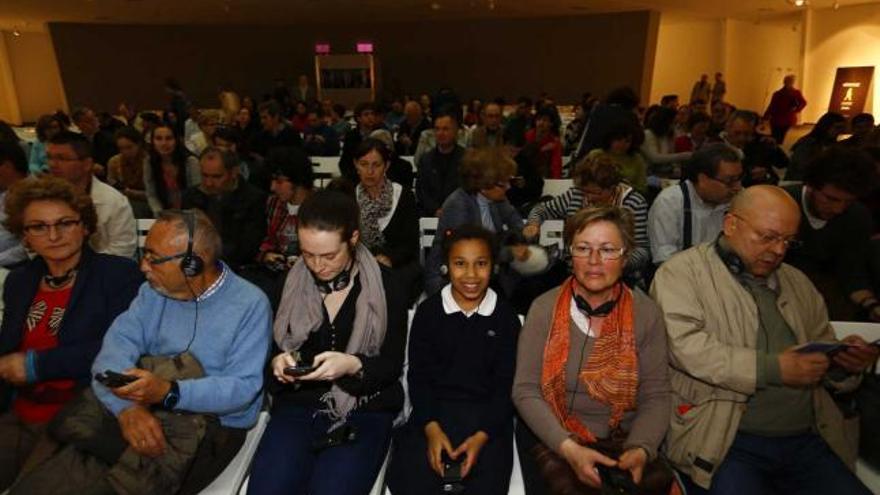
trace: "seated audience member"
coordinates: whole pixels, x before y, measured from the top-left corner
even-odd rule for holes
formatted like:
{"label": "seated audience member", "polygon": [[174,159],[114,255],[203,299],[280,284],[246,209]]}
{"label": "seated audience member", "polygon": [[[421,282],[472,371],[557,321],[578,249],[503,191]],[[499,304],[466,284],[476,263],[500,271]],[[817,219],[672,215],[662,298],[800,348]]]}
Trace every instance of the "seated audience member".
{"label": "seated audience member", "polygon": [[50,172],[53,176],[65,179],[80,191],[90,195],[98,217],[96,229],[91,235],[90,244],[99,253],[112,254],[130,258],[134,256],[137,245],[136,226],[132,208],[125,196],[115,189],[93,176],[93,162],[89,143],[83,136],[69,132],[62,132],[53,137],[49,142],[47,149]]}
{"label": "seated audience member", "polygon": [[185,146],[194,156],[201,156],[202,152],[208,147],[212,145],[214,133],[220,122],[219,116],[215,112],[203,111],[197,116],[198,130],[186,139]]}
{"label": "seated audience member", "polygon": [[273,309],[277,309],[287,271],[299,257],[300,253],[297,232],[299,206],[314,192],[313,166],[304,152],[297,148],[288,147],[274,149],[267,158],[267,166],[272,175],[271,193],[265,207],[267,229],[256,258],[258,266],[245,269],[247,279],[261,288],[268,296]]}
{"label": "seated audience member", "polygon": [[222,244],[222,251],[216,255],[236,271],[244,265],[252,262],[257,255],[261,241],[266,233],[266,220],[264,212],[267,196],[264,192],[242,179],[239,173],[239,166],[237,158],[234,154],[210,146],[202,155],[200,161],[202,179],[200,184],[184,192],[182,203],[185,209],[197,208],[205,212],[221,236]]}
{"label": "seated audience member", "polygon": [[447,235],[444,241],[444,263],[448,268],[449,283],[438,293],[421,303],[416,311],[409,339],[408,389],[413,408],[409,421],[395,436],[395,444],[388,473],[388,486],[397,494],[441,494],[444,459],[460,462],[465,494],[507,495],[513,460],[513,409],[510,396],[515,367],[516,343],[520,322],[514,309],[489,286],[497,256],[494,234],[481,227],[465,224]]}
{"label": "seated audience member", "polygon": [[516,147],[523,147],[526,143],[526,132],[533,127],[532,113],[533,107],[533,103],[530,98],[523,96],[517,99],[517,105],[514,113],[505,119],[503,139],[504,142]]}
{"label": "seated audience member", "polygon": [[676,186],[667,187],[657,196],[648,213],[648,234],[654,264],[663,263],[676,253],[701,243],[713,240],[721,230],[723,219],[732,198],[741,189],[742,165],[736,152],[724,144],[714,144],[697,151],[685,168],[683,180]]}
{"label": "seated audience member", "polygon": [[152,112],[142,112],[139,116],[140,128],[138,128],[144,137],[145,143],[150,144],[152,141],[152,131],[161,124],[160,116]]}
{"label": "seated audience member", "polygon": [[822,295],[832,320],[868,319],[880,322],[880,302],[872,289],[868,264],[871,246],[872,220],[870,211],[858,200],[872,191],[877,182],[875,164],[868,154],[860,150],[842,147],[835,147],[823,153],[807,167],[804,186],[794,185],[785,188],[800,206],[802,217],[797,237],[804,246],[787,254],[786,261],[804,272]]}
{"label": "seated audience member", "polygon": [[336,103],[332,105],[332,111],[329,115],[329,123],[338,136],[345,136],[347,132],[351,129],[350,123],[346,118],[346,109],[344,105]]}
{"label": "seated audience member", "polygon": [[100,123],[96,113],[91,109],[86,107],[82,107],[72,111],[71,118],[73,122],[79,130],[81,135],[85,137],[92,150],[93,163],[105,168],[110,158],[118,153],[113,140],[113,132],[101,129]]}
{"label": "seated audience member", "polygon": [[386,174],[389,180],[400,185],[412,192],[415,175],[412,162],[398,156],[394,151],[393,138],[390,132],[384,129],[378,129],[369,134],[369,139],[376,139],[382,142],[391,152],[390,160],[387,165]]}
{"label": "seated audience member", "polygon": [[504,135],[502,127],[502,107],[493,101],[483,106],[481,110],[482,122],[475,127],[469,134],[467,147],[472,148],[477,148],[487,146],[502,146],[504,143]]}
{"label": "seated audience member", "polygon": [[785,176],[786,180],[793,181],[799,181],[804,179],[805,171],[810,161],[818,157],[821,153],[837,143],[839,135],[846,131],[846,119],[843,115],[833,112],[828,112],[820,118],[810,132],[796,141],[791,148],[792,155],[790,164]]}
{"label": "seated audience member", "polygon": [[453,114],[440,113],[434,118],[434,136],[436,140],[436,146],[422,156],[416,161],[417,175],[416,192],[422,217],[440,216],[440,209],[446,199],[459,185],[459,168],[465,154],[465,149],[456,142],[456,135],[458,131],[458,122]]}
{"label": "seated audience member", "polygon": [[391,102],[389,111],[386,114],[384,122],[387,129],[392,132],[397,132],[401,124],[405,119],[403,100],[396,98]]}
{"label": "seated audience member", "polygon": [[540,160],[542,176],[553,179],[558,179],[562,178],[562,146],[561,141],[558,136],[558,129],[554,128],[555,115],[549,107],[545,107],[538,111],[535,116],[535,125],[533,129],[528,130],[525,134],[525,142],[530,144],[533,143],[538,146],[540,153]]}
{"label": "seated audience member", "polygon": [[483,106],[482,102],[478,99],[473,99],[468,105],[467,111],[462,121],[464,126],[471,128],[479,125]]}
{"label": "seated audience member", "polygon": [[576,106],[574,119],[566,126],[563,139],[563,155],[570,155],[574,153],[586,129],[586,124],[589,117],[592,106],[585,101]]}
{"label": "seated audience member", "polygon": [[[676,110],[676,114],[673,123],[673,139],[676,140],[680,137],[686,135],[689,131],[689,121],[692,114],[690,106],[678,106],[676,101],[676,107],[669,107]],[[663,104],[661,100],[661,106],[669,106]],[[668,96],[674,96],[673,94]]]}
{"label": "seated audience member", "polygon": [[614,206],[628,209],[633,219],[634,248],[628,253],[626,271],[631,274],[650,266],[650,250],[647,233],[647,220],[648,206],[644,197],[633,188],[622,181],[622,177],[616,164],[607,155],[586,159],[577,165],[572,176],[573,186],[563,193],[549,201],[537,205],[528,216],[527,224],[523,229],[523,235],[527,238],[537,238],[540,232],[540,225],[548,219],[565,220],[584,208],[591,206]]}
{"label": "seated audience member", "polygon": [[239,131],[241,137],[240,142],[244,147],[249,149],[251,145],[260,131],[260,124],[258,119],[254,117],[252,109],[243,105],[237,113],[232,126]]}
{"label": "seated audience member", "polygon": [[49,139],[63,130],[64,128],[60,120],[53,114],[47,114],[41,116],[38,120],[35,127],[36,138],[31,147],[28,163],[29,172],[34,175],[44,174],[48,172],[48,160],[46,154],[46,146]]}
{"label": "seated audience member", "polygon": [[212,145],[223,151],[234,154],[239,159],[239,172],[242,177],[250,183],[256,186],[261,190],[268,191],[271,178],[265,168],[263,160],[258,160],[249,154],[247,144],[243,140],[242,135],[238,128],[233,126],[218,126],[213,136]]}
{"label": "seated audience member", "polygon": [[339,138],[334,129],[324,121],[323,116],[316,110],[310,110],[307,115],[307,124],[304,130],[304,148],[308,156],[339,156],[340,148],[340,143]]}
{"label": "seated audience member", "polygon": [[[810,342],[836,340],[821,296],[802,272],[782,262],[787,250],[795,244],[800,216],[797,202],[776,186],[760,185],[749,188],[735,198],[724,220],[723,235],[670,259],[656,273],[651,293],[664,313],[668,339],[674,416],[666,440],[665,453],[675,468],[681,472],[689,494],[791,493],[804,494],[870,494],[851,470],[855,461],[857,444],[829,390],[843,393],[858,386],[858,375],[877,359],[878,350],[856,335],[843,339],[851,346],[831,359],[821,352],[798,352],[796,346]],[[840,369],[828,370],[830,362]]]}
{"label": "seated audience member", "polygon": [[745,154],[745,148],[751,143],[755,141],[758,118],[754,112],[739,110],[732,112],[724,125],[724,129],[718,134],[718,141],[734,149],[742,160]]}
{"label": "seated audience member", "polygon": [[28,177],[28,165],[24,153],[20,147],[13,143],[2,142],[0,146],[0,268],[12,268],[28,260],[28,254],[20,236],[12,232],[5,224],[6,220],[5,206],[10,189],[16,184]]}
{"label": "seated audience member", "polygon": [[[597,104],[589,115],[587,127],[573,155],[573,160],[579,160],[595,149],[602,147],[606,140],[607,134],[613,129],[627,128],[633,130],[632,141],[631,145],[633,150],[638,150],[644,140],[644,134],[637,113],[639,97],[630,87],[619,87],[609,92],[604,102]],[[637,185],[633,184],[637,189],[641,190]]]}
{"label": "seated audience member", "polygon": [[707,114],[694,112],[690,117],[687,124],[687,132],[683,135],[676,137],[674,143],[674,153],[698,151],[709,142],[708,131],[711,119]]}
{"label": "seated audience member", "polygon": [[507,192],[508,199],[524,216],[541,199],[545,180],[542,174],[541,158],[541,152],[537,143],[531,143],[519,149],[506,145],[502,148],[507,154],[512,154],[517,167],[515,174],[510,183],[510,188]]}
{"label": "seated audience member", "polygon": [[611,206],[586,208],[566,221],[565,242],[572,257],[571,275],[558,287],[538,297],[529,310],[519,338],[513,400],[523,421],[518,428],[518,439],[524,471],[531,474],[536,463],[542,476],[526,475],[528,491],[546,483],[553,493],[599,494],[606,476],[617,470],[641,487],[638,493],[667,494],[672,475],[656,455],[669,424],[670,401],[665,333],[662,316],[655,303],[641,291],[628,288],[621,279],[628,254],[634,249],[632,221],[627,210]]}
{"label": "seated audience member", "polygon": [[355,166],[360,179],[356,191],[356,195],[360,210],[360,222],[361,242],[376,258],[379,263],[390,269],[399,287],[411,295],[410,299],[414,301],[419,292],[417,284],[421,276],[421,266],[418,259],[419,247],[419,221],[415,198],[411,190],[404,187],[387,177],[388,166],[392,156],[388,146],[380,140],[368,138],[359,147],[355,154]]}
{"label": "seated audience member", "polygon": [[[458,146],[465,148],[467,147],[469,133],[468,129],[460,125],[460,111],[455,107],[442,107],[432,113],[437,116],[446,115],[451,115],[455,120],[456,131],[455,132],[455,140]],[[437,146],[437,141],[433,124],[430,128],[421,133],[415,153],[413,155],[413,163],[418,164],[422,156],[431,151]]]}
{"label": "seated audience member", "polygon": [[869,143],[869,137],[874,129],[874,118],[872,114],[868,113],[861,113],[854,116],[850,121],[850,128],[851,136],[840,143],[844,145],[858,147],[866,147]]}
{"label": "seated audience member", "polygon": [[720,139],[720,134],[724,132],[732,110],[732,106],[722,101],[716,101],[711,104],[711,111],[710,115],[711,119],[708,134],[711,139]]}
{"label": "seated audience member", "polygon": [[275,379],[273,409],[253,462],[248,494],[275,494],[293,491],[315,495],[359,495],[369,492],[382,465],[389,445],[393,420],[403,404],[403,391],[400,381],[406,342],[406,296],[397,287],[389,271],[383,268],[360,241],[358,206],[354,199],[338,191],[321,191],[308,198],[299,210],[298,234],[302,255],[288,276],[274,326],[277,349],[271,365]]}
{"label": "seated audience member", "polygon": [[676,116],[676,111],[665,107],[659,107],[647,119],[644,134],[644,141],[638,150],[644,156],[648,169],[648,175],[667,178],[680,176],[679,169],[681,163],[690,159],[692,153],[688,152],[674,153],[674,146],[673,122]]}
{"label": "seated audience member", "polygon": [[613,160],[619,167],[623,180],[644,195],[648,192],[647,175],[647,163],[635,144],[637,137],[643,134],[641,127],[634,127],[628,123],[623,123],[611,129],[605,135],[599,148],[593,150],[587,154],[586,159],[595,159],[605,156]]}
{"label": "seated audience member", "polygon": [[5,228],[22,239],[37,256],[10,273],[5,282],[4,299],[5,311],[0,334],[0,431],[0,491],[11,485],[53,418],[91,379],[89,370],[105,332],[117,316],[127,309],[143,280],[133,260],[93,252],[86,241],[95,230],[97,219],[94,207],[89,197],[64,180],[52,176],[19,182],[5,194]]}
{"label": "seated audience member", "polygon": [[271,100],[260,104],[259,108],[259,112],[262,131],[255,136],[251,145],[251,151],[259,157],[265,158],[273,148],[291,146],[301,147],[303,143],[299,133],[292,129],[292,127],[284,121],[280,106],[277,101]]}
{"label": "seated audience member", "polygon": [[[461,185],[444,201],[438,223],[437,232],[442,233],[465,224],[481,225],[497,236],[500,240],[522,230],[523,222],[517,211],[505,196],[517,166],[502,149],[496,147],[467,150],[459,170]],[[431,295],[440,290],[444,284],[441,269],[443,262],[442,253],[442,235],[436,235],[426,263],[425,272],[425,293]]]}
{"label": "seated audience member", "polygon": [[377,129],[379,122],[376,117],[376,106],[372,103],[360,103],[355,110],[355,119],[357,127],[348,131],[343,138],[343,143],[342,154],[339,163],[339,169],[342,176],[353,184],[357,184],[358,178],[354,163],[354,154],[361,142],[367,138],[373,130]]}
{"label": "seated audience member", "polygon": [[421,107],[418,102],[412,100],[407,102],[404,108],[405,119],[400,123],[397,135],[396,150],[398,155],[403,156],[411,156],[415,154],[422,132],[431,128],[431,122],[423,116]]}
{"label": "seated audience member", "polygon": [[155,216],[163,209],[176,209],[181,207],[182,194],[186,189],[198,185],[201,181],[201,176],[198,158],[191,155],[183,145],[172,126],[163,124],[154,129],[149,152],[150,158],[149,167],[145,169],[144,180],[148,202]]}
{"label": "seated audience member", "polygon": [[118,189],[127,197],[136,218],[151,218],[153,213],[148,203],[144,181],[145,169],[149,167],[149,155],[145,149],[146,145],[141,134],[134,127],[124,127],[115,132],[114,137],[119,154],[112,156],[107,165],[107,182]]}
{"label": "seated audience member", "polygon": [[305,102],[301,101],[296,101],[294,108],[294,113],[290,120],[291,126],[295,132],[302,134],[308,125],[308,117],[309,109]]}
{"label": "seated audience member", "polygon": [[[53,427],[53,438],[61,444],[60,450],[23,477],[11,488],[14,494],[51,493],[164,493],[195,494],[210,483],[237,454],[262,405],[263,365],[269,342],[271,316],[267,300],[258,289],[234,274],[218,257],[221,247],[220,236],[202,212],[171,210],[163,211],[147,235],[141,267],[147,278],[128,310],[115,319],[90,370],[96,377],[88,391],[64,409]],[[119,386],[98,378],[109,370],[135,378],[129,383]]]}
{"label": "seated audience member", "polygon": [[743,151],[743,187],[748,187],[759,184],[778,184],[779,178],[775,169],[788,167],[789,161],[784,150],[771,140],[758,138],[747,144]]}

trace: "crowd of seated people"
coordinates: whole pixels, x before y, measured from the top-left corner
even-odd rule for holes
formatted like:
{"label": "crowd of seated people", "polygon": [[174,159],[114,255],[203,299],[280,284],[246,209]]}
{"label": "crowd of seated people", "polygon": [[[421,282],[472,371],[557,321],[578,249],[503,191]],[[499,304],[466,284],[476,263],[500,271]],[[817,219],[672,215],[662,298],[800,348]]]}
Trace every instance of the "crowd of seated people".
{"label": "crowd of seated people", "polygon": [[[830,320],[880,321],[880,251],[877,191],[880,136],[870,115],[828,114],[788,152],[764,129],[758,113],[733,107],[711,91],[682,106],[675,94],[644,110],[631,88],[616,88],[600,101],[586,94],[563,137],[559,112],[550,97],[520,98],[506,117],[502,100],[472,100],[466,111],[451,88],[418,99],[358,104],[351,124],[343,106],[316,98],[307,80],[291,91],[279,84],[263,102],[223,93],[223,112],[197,111],[175,84],[164,117],[126,110],[115,124],[89,108],[40,118],[32,147],[0,128],[0,275],[6,276],[0,330],[0,489],[13,493],[198,493],[230,465],[262,408],[270,418],[250,466],[248,493],[368,494],[387,457],[387,483],[392,493],[507,494],[516,447],[527,494],[604,493],[614,483],[637,484],[642,493],[870,493],[853,472],[859,438],[838,405],[840,394],[854,394],[880,350],[858,336],[845,337],[846,349],[832,356],[794,349],[808,342],[837,340]],[[310,159],[338,156],[340,176],[324,189]],[[538,244],[548,220],[563,220],[562,250]],[[423,252],[419,217],[437,218],[433,244]],[[572,185],[559,196],[541,196],[543,181],[564,178]],[[157,218],[138,249],[135,218]]]}

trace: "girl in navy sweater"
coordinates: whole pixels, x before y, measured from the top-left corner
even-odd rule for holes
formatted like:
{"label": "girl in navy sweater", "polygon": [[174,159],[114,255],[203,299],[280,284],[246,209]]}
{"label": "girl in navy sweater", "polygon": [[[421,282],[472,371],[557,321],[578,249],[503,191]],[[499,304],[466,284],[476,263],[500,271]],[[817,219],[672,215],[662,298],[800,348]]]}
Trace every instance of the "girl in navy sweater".
{"label": "girl in navy sweater", "polygon": [[443,477],[449,464],[459,464],[464,493],[483,494],[507,494],[512,465],[512,435],[513,409],[510,396],[515,366],[516,345],[520,322],[511,305],[498,297],[489,286],[495,260],[495,236],[480,226],[466,225],[448,234],[444,242],[444,267],[450,283],[419,306],[414,317],[410,334],[408,384],[413,409],[410,419],[397,436],[389,473],[389,485],[394,495],[443,493]]}

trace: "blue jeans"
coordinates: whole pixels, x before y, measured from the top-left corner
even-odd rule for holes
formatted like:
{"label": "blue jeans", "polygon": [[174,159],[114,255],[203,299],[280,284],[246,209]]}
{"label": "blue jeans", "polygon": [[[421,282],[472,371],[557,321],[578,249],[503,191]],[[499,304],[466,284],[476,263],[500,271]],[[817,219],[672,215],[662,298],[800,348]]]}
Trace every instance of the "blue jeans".
{"label": "blue jeans", "polygon": [[828,446],[819,435],[811,433],[786,437],[765,437],[739,432],[724,460],[713,477],[710,489],[706,490],[696,485],[686,476],[682,476],[688,495],[785,495],[789,494],[808,495],[812,494],[871,495],[870,491]]}
{"label": "blue jeans", "polygon": [[347,422],[356,428],[358,437],[355,441],[316,452],[312,450],[313,441],[323,436],[332,424],[325,415],[316,414],[316,409],[299,406],[279,404],[272,410],[272,416],[257,450],[252,466],[248,489],[248,495],[260,494],[361,495],[369,492],[383,463],[389,446],[391,430],[394,414],[387,412],[353,412]]}

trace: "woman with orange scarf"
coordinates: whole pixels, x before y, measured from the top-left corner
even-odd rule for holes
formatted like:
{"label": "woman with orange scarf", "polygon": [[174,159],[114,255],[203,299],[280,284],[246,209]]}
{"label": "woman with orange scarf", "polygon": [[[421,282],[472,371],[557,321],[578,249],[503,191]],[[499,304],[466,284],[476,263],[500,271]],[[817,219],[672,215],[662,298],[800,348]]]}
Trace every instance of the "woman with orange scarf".
{"label": "woman with orange scarf", "polygon": [[523,458],[524,471],[536,462],[542,477],[525,476],[530,493],[544,491],[557,494],[600,494],[603,485],[637,483],[644,494],[668,493],[672,473],[656,455],[667,429],[671,408],[667,370],[666,334],[660,310],[648,296],[623,284],[621,277],[628,255],[634,247],[632,219],[627,210],[609,206],[585,208],[567,220],[564,235],[572,257],[572,275],[561,286],[538,297],[531,307],[519,337],[517,365],[512,398],[526,426],[538,436],[529,453],[533,459]]}

